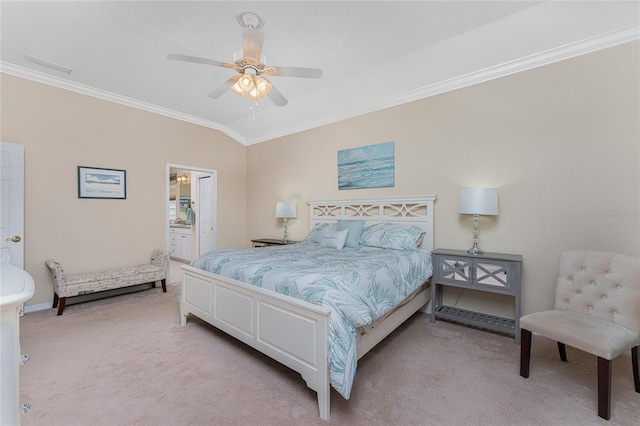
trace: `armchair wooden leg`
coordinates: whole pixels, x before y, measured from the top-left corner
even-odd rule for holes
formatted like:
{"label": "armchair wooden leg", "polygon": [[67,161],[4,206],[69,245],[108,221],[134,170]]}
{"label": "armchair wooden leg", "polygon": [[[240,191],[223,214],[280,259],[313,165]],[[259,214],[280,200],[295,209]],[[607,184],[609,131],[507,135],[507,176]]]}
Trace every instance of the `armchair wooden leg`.
{"label": "armchair wooden leg", "polygon": [[54,295],[53,304],[52,308],[56,308],[58,306],[59,298],[58,294],[54,292]]}
{"label": "armchair wooden leg", "polygon": [[530,358],[531,350],[532,332],[525,329],[521,329],[521,345],[520,368],[520,375],[525,378],[529,377]]}
{"label": "armchair wooden leg", "polygon": [[640,393],[640,369],[639,360],[638,356],[639,346],[637,346],[632,348],[632,355],[631,359],[634,379],[635,391]]}
{"label": "armchair wooden leg", "polygon": [[162,288],[164,293],[168,292],[167,291],[166,286],[166,279],[162,279],[164,280],[161,280]]}
{"label": "armchair wooden leg", "polygon": [[605,420],[609,420],[611,412],[611,385],[612,361],[599,357],[598,358],[597,368],[598,374],[598,415]]}
{"label": "armchair wooden leg", "polygon": [[566,347],[564,343],[558,342],[557,343],[558,349],[561,361],[566,362],[567,362]]}

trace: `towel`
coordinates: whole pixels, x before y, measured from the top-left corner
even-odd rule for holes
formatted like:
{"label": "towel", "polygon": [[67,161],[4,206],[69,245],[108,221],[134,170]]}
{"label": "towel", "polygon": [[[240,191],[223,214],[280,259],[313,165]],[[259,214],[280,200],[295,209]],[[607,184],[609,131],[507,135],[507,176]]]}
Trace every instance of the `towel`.
{"label": "towel", "polygon": [[193,209],[189,207],[187,210],[187,213],[186,224],[192,225],[195,221],[195,215]]}

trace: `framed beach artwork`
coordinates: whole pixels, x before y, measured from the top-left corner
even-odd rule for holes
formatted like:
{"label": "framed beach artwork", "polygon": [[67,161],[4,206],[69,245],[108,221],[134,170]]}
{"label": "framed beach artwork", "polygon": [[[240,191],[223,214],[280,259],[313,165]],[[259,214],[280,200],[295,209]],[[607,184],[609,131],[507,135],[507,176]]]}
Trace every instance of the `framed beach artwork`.
{"label": "framed beach artwork", "polygon": [[338,151],[338,189],[341,190],[371,188],[394,187],[394,141],[361,147],[343,150]]}
{"label": "framed beach artwork", "polygon": [[78,198],[85,198],[116,199],[126,199],[126,170],[98,168],[92,167],[78,166]]}

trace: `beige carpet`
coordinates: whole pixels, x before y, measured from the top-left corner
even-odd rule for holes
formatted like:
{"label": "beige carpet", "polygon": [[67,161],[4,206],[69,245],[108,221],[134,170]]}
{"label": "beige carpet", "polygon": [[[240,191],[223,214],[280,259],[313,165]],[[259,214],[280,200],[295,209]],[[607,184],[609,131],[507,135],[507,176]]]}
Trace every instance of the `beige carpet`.
{"label": "beige carpet", "polygon": [[20,416],[23,425],[390,425],[636,425],[640,420],[640,394],[634,392],[630,357],[620,357],[613,364],[612,418],[608,423],[597,416],[595,358],[568,347],[569,363],[560,363],[554,342],[534,336],[530,379],[519,377],[519,347],[508,337],[445,322],[431,324],[424,313],[415,315],[361,360],[351,399],[347,401],[332,390],[330,422],[319,420],[316,396],[297,374],[193,317],[184,328],[179,325],[176,283],[168,286],[168,293],[163,294],[159,288],[66,307],[63,317],[57,317],[54,310],[30,313],[21,318],[22,351],[32,359],[21,368],[21,401],[32,403],[31,411]]}

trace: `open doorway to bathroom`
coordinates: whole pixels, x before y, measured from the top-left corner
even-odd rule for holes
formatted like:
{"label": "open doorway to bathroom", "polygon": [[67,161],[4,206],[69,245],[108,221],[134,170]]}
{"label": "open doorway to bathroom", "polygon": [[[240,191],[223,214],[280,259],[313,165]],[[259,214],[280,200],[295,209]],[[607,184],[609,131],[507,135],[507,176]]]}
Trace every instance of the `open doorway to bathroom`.
{"label": "open doorway to bathroom", "polygon": [[201,254],[213,250],[217,247],[217,222],[216,218],[217,206],[217,170],[180,164],[166,163],[166,189],[165,193],[166,217],[166,248],[171,254],[171,260],[186,263],[190,263]]}

